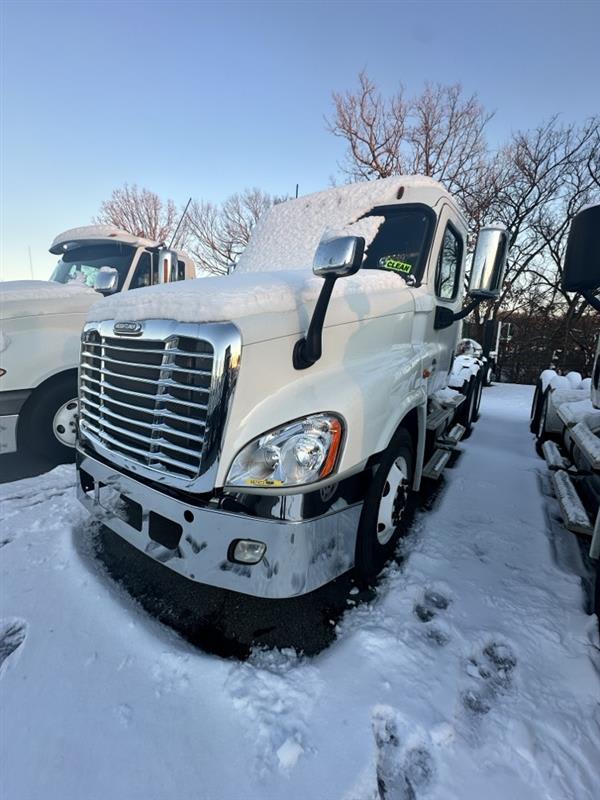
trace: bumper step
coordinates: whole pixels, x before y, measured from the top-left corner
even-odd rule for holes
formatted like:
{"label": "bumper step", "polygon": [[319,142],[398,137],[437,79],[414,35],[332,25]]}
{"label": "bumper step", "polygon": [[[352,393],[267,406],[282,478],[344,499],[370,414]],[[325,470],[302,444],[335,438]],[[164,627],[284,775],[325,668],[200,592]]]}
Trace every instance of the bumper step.
{"label": "bumper step", "polygon": [[423,469],[423,477],[435,480],[439,479],[452,453],[453,452],[449,449],[440,448],[435,450],[432,456]]}
{"label": "bumper step", "polygon": [[576,444],[590,462],[592,469],[600,469],[600,438],[597,437],[584,422],[579,422],[570,429],[570,434]]}
{"label": "bumper step", "polygon": [[448,434],[442,437],[438,441],[438,445],[445,447],[455,447],[463,437],[467,429],[463,425],[456,423],[448,433]]}
{"label": "bumper step", "polygon": [[545,441],[542,445],[542,450],[547,464],[550,470],[560,470],[567,469],[570,463],[561,454],[555,442],[551,441]]}
{"label": "bumper step", "polygon": [[575,486],[570,476],[562,470],[556,470],[551,473],[551,478],[557,499],[560,506],[565,527],[570,531],[583,534],[592,535],[593,527],[591,523],[587,512],[580,499]]}

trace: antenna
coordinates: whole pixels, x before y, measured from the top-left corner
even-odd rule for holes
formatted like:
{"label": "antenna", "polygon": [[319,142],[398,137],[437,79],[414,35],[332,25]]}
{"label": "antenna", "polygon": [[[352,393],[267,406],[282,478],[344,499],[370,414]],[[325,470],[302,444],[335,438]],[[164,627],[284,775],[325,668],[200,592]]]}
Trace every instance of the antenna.
{"label": "antenna", "polygon": [[32,261],[31,247],[29,245],[28,247],[29,262],[31,277],[32,281],[34,278],[33,262]]}
{"label": "antenna", "polygon": [[296,200],[298,198],[299,190],[299,185],[298,182],[296,185],[295,196]]}
{"label": "antenna", "polygon": [[192,198],[190,197],[186,205],[173,235],[169,244],[168,249],[171,249],[181,225],[187,213],[189,206],[191,202]]}

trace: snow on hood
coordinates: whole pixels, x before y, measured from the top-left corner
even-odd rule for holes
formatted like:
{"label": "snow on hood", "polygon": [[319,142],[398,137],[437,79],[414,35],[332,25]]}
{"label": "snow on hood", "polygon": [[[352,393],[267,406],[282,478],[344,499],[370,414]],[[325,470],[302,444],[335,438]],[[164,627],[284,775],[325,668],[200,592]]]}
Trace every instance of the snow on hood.
{"label": "snow on hood", "polygon": [[41,314],[52,314],[85,311],[98,297],[97,293],[87,285],[73,283],[67,284],[52,281],[30,280],[0,282],[0,319],[7,319],[25,316],[33,316]]}
{"label": "snow on hood", "polygon": [[347,228],[360,220],[359,226],[370,221],[359,219],[377,206],[397,202],[399,190],[403,188],[407,194],[414,190],[433,189],[440,193],[445,191],[439,183],[428,177],[406,175],[342,186],[316,193],[275,205],[257,223],[250,240],[237,265],[236,272],[254,272],[310,268],[315,251],[324,234],[329,235],[329,229],[334,229],[337,235],[342,229],[347,234],[364,235],[358,225],[352,231]]}
{"label": "snow on hood", "polygon": [[[234,321],[243,328],[245,343],[297,332],[305,327],[308,316],[308,306],[312,307],[323,285],[323,279],[315,276],[308,269],[259,273],[235,273],[229,276],[205,278],[143,288],[106,298],[92,306],[87,317],[88,321],[142,321],[148,319],[171,319],[185,323]],[[371,296],[378,293],[388,297],[390,302],[398,303],[398,291],[406,291],[404,280],[392,272],[366,269],[336,282],[327,316],[327,324],[337,324],[356,319],[359,312],[353,309],[352,298],[358,295]],[[369,316],[368,309],[360,316]],[[277,327],[273,327],[275,316]]]}

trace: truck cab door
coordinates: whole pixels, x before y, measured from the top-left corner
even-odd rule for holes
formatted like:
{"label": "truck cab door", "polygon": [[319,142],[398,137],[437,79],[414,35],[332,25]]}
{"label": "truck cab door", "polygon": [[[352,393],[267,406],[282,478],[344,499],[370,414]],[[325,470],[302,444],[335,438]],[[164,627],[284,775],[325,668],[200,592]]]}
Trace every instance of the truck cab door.
{"label": "truck cab door", "polygon": [[169,251],[169,257],[163,259],[163,255],[168,251],[155,252],[157,251],[142,250],[137,261],[133,262],[128,289],[140,288],[168,282],[175,282],[186,278],[186,269],[184,261],[177,258],[177,254],[173,251]]}
{"label": "truck cab door", "polygon": [[436,330],[434,324],[436,307],[441,306],[447,308],[456,313],[461,309],[464,296],[464,271],[466,244],[466,232],[464,224],[454,209],[445,203],[439,214],[434,240],[432,246],[426,274],[421,285],[414,289],[416,304],[415,331],[414,337],[423,341],[423,373],[428,376],[428,395],[445,386],[460,333],[460,323],[455,323],[445,329]]}

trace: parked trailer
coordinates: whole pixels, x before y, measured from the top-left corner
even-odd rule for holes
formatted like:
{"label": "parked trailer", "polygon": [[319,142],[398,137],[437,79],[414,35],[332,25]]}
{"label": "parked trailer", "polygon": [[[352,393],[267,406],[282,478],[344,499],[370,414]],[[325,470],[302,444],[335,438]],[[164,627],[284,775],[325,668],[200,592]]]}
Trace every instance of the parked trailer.
{"label": "parked trailer", "polygon": [[78,451],[79,497],[113,531],[149,557],[193,581],[264,598],[283,598],[307,594],[353,568],[361,582],[371,582],[395,548],[402,531],[410,492],[418,492],[424,479],[439,479],[466,427],[458,421],[466,395],[447,386],[461,319],[483,299],[498,295],[507,253],[508,234],[501,227],[480,230],[471,273],[469,307],[462,309],[467,225],[454,199],[440,184],[428,178],[405,176],[338,188],[276,205],[260,220],[233,276],[203,280],[201,293],[194,284],[157,287],[106,300],[92,310],[82,336]]}
{"label": "parked trailer", "polygon": [[0,453],[10,453],[18,449],[42,455],[57,462],[74,461],[77,411],[77,376],[81,332],[87,311],[101,296],[166,282],[195,278],[195,267],[188,257],[166,248],[163,244],[136,236],[110,226],[101,225],[69,229],[55,238],[49,252],[60,257],[49,281],[26,280],[2,282],[0,353]]}
{"label": "parked trailer", "polygon": [[[544,371],[539,379],[531,414],[532,430],[536,435],[536,447],[547,463],[565,526],[569,530],[589,540],[589,557],[595,565],[594,611],[600,617],[600,337],[597,342],[592,378],[582,379],[578,372],[559,377],[552,369]],[[563,278],[563,290],[581,292],[596,311],[600,311],[600,301],[595,294],[600,287],[600,204],[584,209],[574,218],[569,235]]]}

